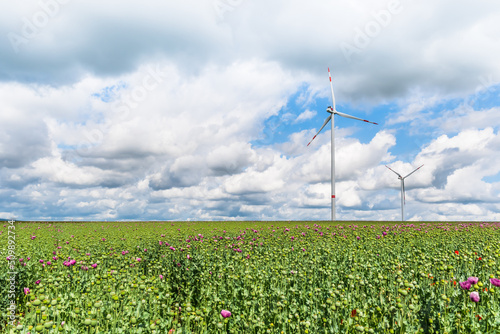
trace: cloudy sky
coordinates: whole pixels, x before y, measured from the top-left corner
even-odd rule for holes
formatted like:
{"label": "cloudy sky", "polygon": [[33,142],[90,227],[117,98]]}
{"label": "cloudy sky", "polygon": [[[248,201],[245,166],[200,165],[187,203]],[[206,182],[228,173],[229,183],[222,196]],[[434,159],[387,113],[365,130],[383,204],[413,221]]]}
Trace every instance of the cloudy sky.
{"label": "cloudy sky", "polygon": [[331,101],[327,67],[331,68],[338,110],[377,122],[379,126],[336,117],[337,219],[400,220],[399,180],[385,165],[405,175],[424,163],[424,167],[406,180],[406,216],[412,220],[500,220],[500,6],[497,0],[467,1],[394,0],[354,1],[243,0],[119,1],[38,0],[0,3],[0,217],[21,219],[152,220],[326,220],[330,218],[330,130],[327,126],[308,148],[307,143],[323,124]]}

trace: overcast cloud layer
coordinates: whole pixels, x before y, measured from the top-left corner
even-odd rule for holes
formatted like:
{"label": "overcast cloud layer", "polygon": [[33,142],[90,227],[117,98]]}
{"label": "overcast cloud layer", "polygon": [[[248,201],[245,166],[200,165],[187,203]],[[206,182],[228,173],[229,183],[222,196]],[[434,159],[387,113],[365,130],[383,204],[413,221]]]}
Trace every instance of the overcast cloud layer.
{"label": "overcast cloud layer", "polygon": [[330,132],[328,126],[309,147],[305,147],[327,117],[326,107],[331,104],[327,67],[332,71],[338,110],[377,122],[378,126],[336,117],[337,219],[400,220],[399,180],[384,164],[405,175],[420,165],[425,166],[406,180],[406,215],[410,220],[500,220],[500,17],[499,2],[386,0],[374,1],[320,1],[202,0],[130,2],[114,1],[41,0],[37,2],[0,2],[0,218],[34,219],[185,220],[246,219],[326,220],[330,218]]}

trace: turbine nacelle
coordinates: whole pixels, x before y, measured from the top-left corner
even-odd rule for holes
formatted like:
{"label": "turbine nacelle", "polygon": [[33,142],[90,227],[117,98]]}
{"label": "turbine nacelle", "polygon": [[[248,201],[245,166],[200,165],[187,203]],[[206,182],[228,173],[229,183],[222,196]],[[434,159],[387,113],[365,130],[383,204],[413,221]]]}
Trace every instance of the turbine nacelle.
{"label": "turbine nacelle", "polygon": [[326,110],[328,112],[332,114],[335,112],[333,108],[330,106],[328,106]]}

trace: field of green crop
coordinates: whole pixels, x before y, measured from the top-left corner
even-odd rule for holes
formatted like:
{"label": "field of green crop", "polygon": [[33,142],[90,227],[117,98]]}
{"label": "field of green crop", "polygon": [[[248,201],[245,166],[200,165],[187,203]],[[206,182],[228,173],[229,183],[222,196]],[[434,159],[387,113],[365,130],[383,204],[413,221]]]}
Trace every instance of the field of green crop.
{"label": "field of green crop", "polygon": [[[422,223],[406,224],[365,222],[334,224],[330,222],[213,222],[37,223],[15,222],[12,229],[6,221],[0,232],[3,265],[0,272],[2,313],[1,332],[10,333],[312,333],[500,333],[500,267],[500,223]],[[15,288],[15,311],[10,307],[10,287]],[[15,280],[9,282],[11,266],[15,268]],[[9,238],[8,231],[15,232],[15,239]],[[13,312],[17,317],[12,323],[9,317]],[[16,253],[9,256],[9,248]]]}

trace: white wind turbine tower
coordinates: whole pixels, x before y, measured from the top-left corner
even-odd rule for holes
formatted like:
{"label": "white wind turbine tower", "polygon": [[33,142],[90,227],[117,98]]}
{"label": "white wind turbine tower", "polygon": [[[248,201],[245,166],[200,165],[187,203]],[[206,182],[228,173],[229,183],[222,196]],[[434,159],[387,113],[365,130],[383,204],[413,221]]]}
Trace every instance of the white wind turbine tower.
{"label": "white wind turbine tower", "polygon": [[336,198],[335,193],[335,148],[334,115],[336,115],[378,125],[377,123],[373,122],[363,119],[359,118],[343,113],[337,111],[336,107],[334,94],[332,80],[329,68],[328,69],[330,83],[333,107],[329,106],[326,111],[330,114],[325,121],[322,126],[316,134],[307,145],[308,147],[316,137],[327,124],[331,119],[331,220],[334,221],[335,219],[335,202]]}
{"label": "white wind turbine tower", "polygon": [[414,170],[410,173],[404,177],[403,177],[398,173],[386,165],[387,168],[396,174],[401,181],[401,220],[404,221],[404,212],[405,198],[405,194],[404,179],[406,178],[415,172],[423,166],[424,165],[422,165]]}

